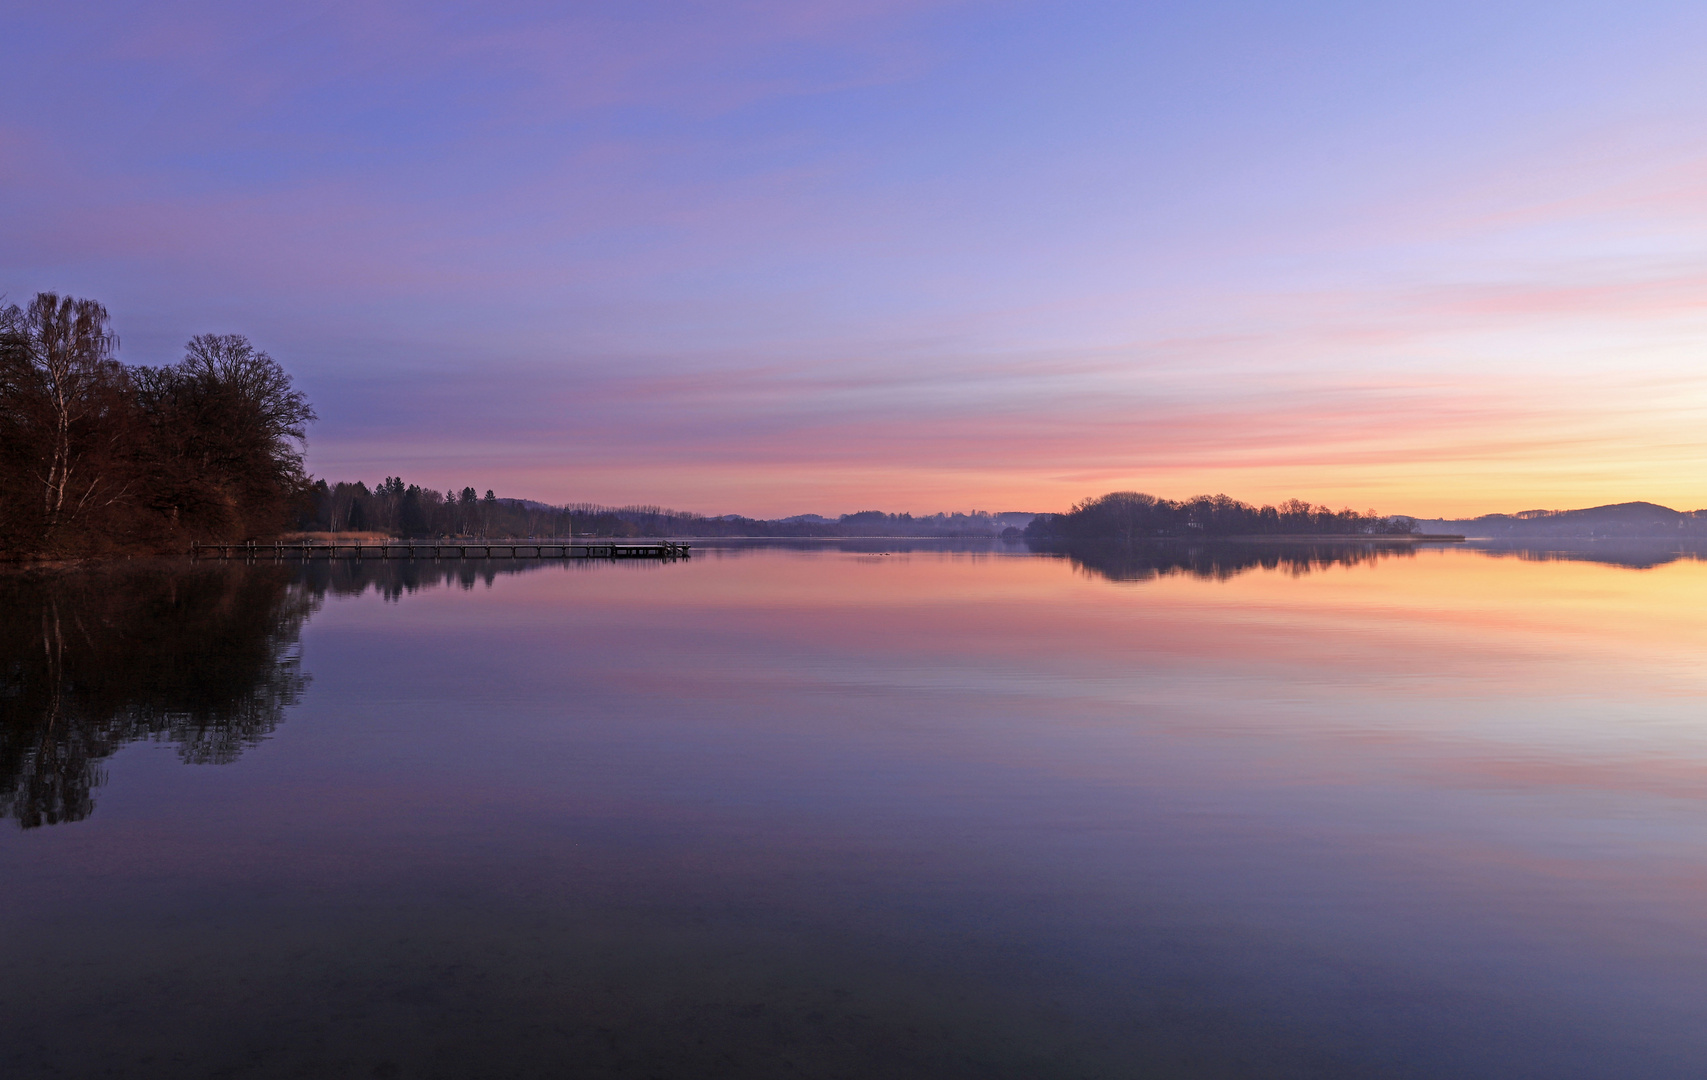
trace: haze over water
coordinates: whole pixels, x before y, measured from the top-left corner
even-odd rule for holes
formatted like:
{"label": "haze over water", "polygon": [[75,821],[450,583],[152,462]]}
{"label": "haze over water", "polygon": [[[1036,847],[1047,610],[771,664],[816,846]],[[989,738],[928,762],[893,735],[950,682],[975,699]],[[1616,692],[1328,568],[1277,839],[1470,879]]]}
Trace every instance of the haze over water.
{"label": "haze over water", "polygon": [[[40,646],[45,612],[61,627],[62,694],[42,692],[54,669],[15,661],[1,705],[7,751],[10,814],[23,818],[75,787],[40,758],[88,753],[89,801],[58,824],[0,828],[0,873],[13,932],[0,945],[0,1071],[9,1076],[1092,1076],[1697,1077],[1707,1070],[1707,729],[1702,726],[1707,565],[1687,559],[1647,569],[1438,549],[1321,561],[1095,566],[1007,549],[883,548],[830,547],[709,549],[673,565],[572,564],[205,567],[86,585],[10,583],[6,640]],[[105,698],[98,671],[125,671],[127,649],[157,673]],[[150,618],[189,628],[181,649],[146,631]]]}

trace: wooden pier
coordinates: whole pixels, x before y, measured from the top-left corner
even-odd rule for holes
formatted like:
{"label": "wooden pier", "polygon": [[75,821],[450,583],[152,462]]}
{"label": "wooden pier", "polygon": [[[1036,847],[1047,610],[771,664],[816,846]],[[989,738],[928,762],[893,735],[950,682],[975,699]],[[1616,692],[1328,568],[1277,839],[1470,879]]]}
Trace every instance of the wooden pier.
{"label": "wooden pier", "polygon": [[362,542],[300,542],[296,543],[192,544],[191,558],[240,559],[340,559],[656,559],[671,560],[690,557],[690,544],[664,540],[633,541],[589,538],[581,539],[488,542],[463,540]]}

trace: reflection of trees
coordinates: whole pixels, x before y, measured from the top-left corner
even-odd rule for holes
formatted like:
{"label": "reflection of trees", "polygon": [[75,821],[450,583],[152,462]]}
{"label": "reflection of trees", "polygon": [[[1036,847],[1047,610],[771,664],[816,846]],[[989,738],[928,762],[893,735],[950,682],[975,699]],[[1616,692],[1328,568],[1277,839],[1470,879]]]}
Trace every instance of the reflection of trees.
{"label": "reflection of trees", "polygon": [[1297,544],[1223,542],[1219,543],[1158,542],[1133,544],[1034,546],[1042,554],[1069,559],[1075,568],[1087,574],[1121,582],[1142,581],[1174,575],[1223,580],[1252,569],[1280,570],[1299,575],[1334,566],[1353,566],[1382,559],[1414,557],[1415,549],[1409,544],[1384,544],[1372,542]]}
{"label": "reflection of trees", "polygon": [[1514,558],[1523,561],[1582,561],[1640,569],[1648,569],[1676,561],[1707,561],[1707,547],[1695,541],[1680,544],[1674,541],[1615,538],[1606,540],[1595,540],[1567,538],[1560,540],[1509,541],[1505,540],[1473,541],[1467,546],[1493,557]]}
{"label": "reflection of trees", "polygon": [[314,596],[358,596],[371,589],[389,601],[423,589],[452,584],[468,591],[480,583],[489,587],[501,576],[554,569],[569,572],[656,572],[666,565],[666,560],[534,559],[381,559],[361,558],[314,559],[290,564],[301,587]]}
{"label": "reflection of trees", "polygon": [[[1305,544],[1227,540],[1204,542],[1158,540],[1121,544],[1028,543],[1034,552],[1068,560],[1082,572],[1116,581],[1142,581],[1175,574],[1222,580],[1258,568],[1302,574],[1334,566],[1350,566],[1390,558],[1413,558],[1416,549],[1410,544],[1355,541]],[[1464,546],[1483,555],[1527,561],[1579,561],[1646,569],[1681,560],[1707,560],[1707,549],[1665,541],[1617,540],[1576,542],[1552,545],[1498,541],[1473,541]]]}
{"label": "reflection of trees", "polygon": [[0,579],[0,711],[0,816],[13,816],[25,827],[80,820],[92,812],[94,788],[104,780],[103,761],[127,743],[148,738],[173,743],[188,763],[228,763],[272,732],[307,684],[296,649],[301,627],[318,602],[294,584],[290,567],[223,565],[178,569],[148,569]]}

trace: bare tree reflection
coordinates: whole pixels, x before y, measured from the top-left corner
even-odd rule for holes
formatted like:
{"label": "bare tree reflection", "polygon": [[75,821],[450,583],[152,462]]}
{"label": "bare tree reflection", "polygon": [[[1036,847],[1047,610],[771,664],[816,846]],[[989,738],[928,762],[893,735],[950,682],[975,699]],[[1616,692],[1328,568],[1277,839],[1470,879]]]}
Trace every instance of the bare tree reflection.
{"label": "bare tree reflection", "polygon": [[298,651],[299,631],[319,600],[293,583],[290,568],[218,565],[163,571],[157,567],[50,576],[17,576],[0,579],[0,694],[0,817],[10,816],[26,827],[82,820],[94,809],[93,791],[105,780],[103,761],[127,743],[143,739],[170,742],[187,763],[228,763],[273,731],[307,686]]}

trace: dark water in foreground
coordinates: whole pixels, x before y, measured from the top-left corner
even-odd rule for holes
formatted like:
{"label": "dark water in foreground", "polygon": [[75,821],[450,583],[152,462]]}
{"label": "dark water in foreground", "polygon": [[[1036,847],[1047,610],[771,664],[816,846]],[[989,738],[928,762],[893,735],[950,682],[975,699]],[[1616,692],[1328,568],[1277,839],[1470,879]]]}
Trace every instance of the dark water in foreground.
{"label": "dark water in foreground", "polygon": [[0,587],[0,1077],[1702,1077],[1707,1069],[1707,565],[1687,558],[1646,568],[1444,551],[1111,559],[885,548],[712,550],[681,564],[135,569]]}

